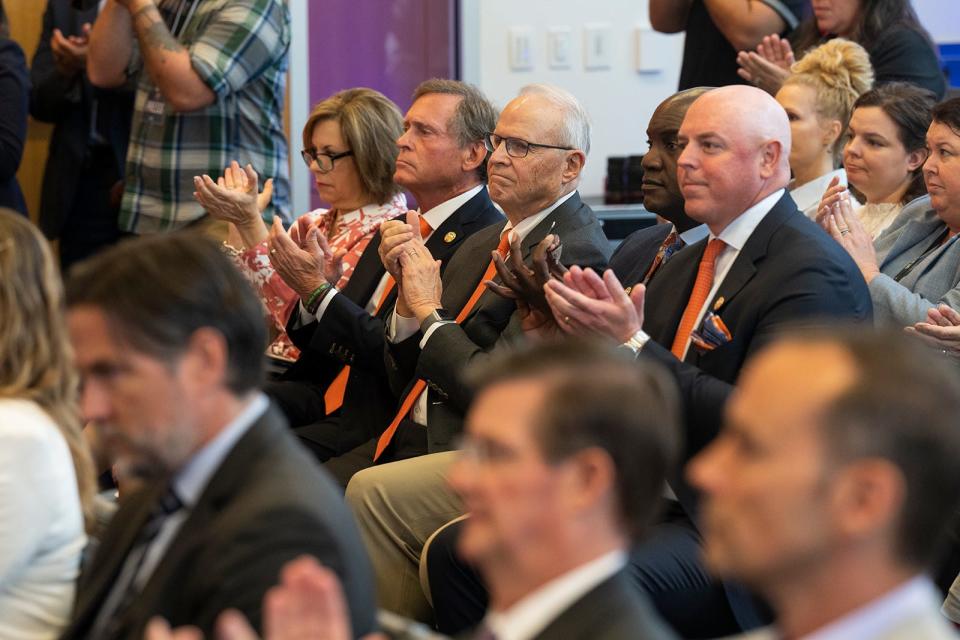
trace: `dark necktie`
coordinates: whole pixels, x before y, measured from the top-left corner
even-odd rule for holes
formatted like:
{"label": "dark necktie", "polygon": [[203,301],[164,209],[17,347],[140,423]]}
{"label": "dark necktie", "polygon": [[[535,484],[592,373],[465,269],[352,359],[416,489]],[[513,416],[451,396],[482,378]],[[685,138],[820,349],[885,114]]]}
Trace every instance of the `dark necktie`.
{"label": "dark necktie", "polygon": [[676,229],[673,229],[660,246],[654,259],[642,280],[644,285],[648,284],[650,280],[661,266],[667,262],[674,254],[685,246],[684,240],[680,237]]}
{"label": "dark necktie", "polygon": [[122,596],[116,599],[109,598],[104,602],[105,606],[116,602],[111,611],[101,611],[98,617],[98,624],[105,615],[109,617],[102,625],[103,632],[93,636],[99,640],[111,640],[118,637],[123,628],[124,615],[140,594],[140,586],[137,579],[141,571],[151,544],[157,537],[168,518],[184,507],[183,503],[170,486],[161,496],[150,512],[137,536],[124,565],[124,570],[132,562],[134,567],[129,571],[121,570],[120,578],[125,578],[123,586],[117,585],[115,589],[122,589]]}

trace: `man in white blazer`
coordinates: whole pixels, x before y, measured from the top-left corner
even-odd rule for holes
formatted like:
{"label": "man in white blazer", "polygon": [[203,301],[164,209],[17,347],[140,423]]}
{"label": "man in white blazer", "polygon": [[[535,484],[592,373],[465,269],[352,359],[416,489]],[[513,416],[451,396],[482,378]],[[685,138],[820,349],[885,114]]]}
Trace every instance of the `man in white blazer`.
{"label": "man in white blazer", "polygon": [[955,418],[960,414],[960,379],[948,361],[902,334],[840,331],[787,335],[749,363],[727,408],[724,430],[686,469],[691,484],[703,492],[701,529],[708,568],[719,575],[746,583],[768,600],[776,615],[776,627],[744,636],[753,640],[784,638],[828,640],[937,640],[957,637],[939,611],[939,594],[924,572],[938,555],[960,499],[960,476],[956,472],[960,440]]}

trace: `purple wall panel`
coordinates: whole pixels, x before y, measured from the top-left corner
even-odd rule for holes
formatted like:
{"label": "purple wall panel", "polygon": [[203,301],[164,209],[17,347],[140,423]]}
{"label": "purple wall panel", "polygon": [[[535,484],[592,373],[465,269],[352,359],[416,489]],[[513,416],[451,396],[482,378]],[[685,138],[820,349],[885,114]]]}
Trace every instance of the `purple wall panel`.
{"label": "purple wall panel", "polygon": [[[310,99],[313,104],[342,89],[359,86],[371,87],[385,94],[404,111],[409,107],[411,94],[418,83],[430,77],[457,78],[456,57],[456,0],[309,0]],[[313,206],[321,206],[317,196],[312,194]]]}

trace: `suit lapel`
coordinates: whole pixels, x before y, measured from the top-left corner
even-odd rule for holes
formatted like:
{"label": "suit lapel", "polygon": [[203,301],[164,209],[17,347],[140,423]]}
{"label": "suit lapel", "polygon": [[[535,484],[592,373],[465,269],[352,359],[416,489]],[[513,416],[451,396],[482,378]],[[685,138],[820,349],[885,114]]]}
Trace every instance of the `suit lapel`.
{"label": "suit lapel", "polygon": [[661,266],[656,278],[652,279],[648,287],[647,298],[650,310],[649,319],[644,330],[657,342],[668,349],[672,343],[694,284],[700,261],[706,248],[707,240],[705,239],[683,249]]}
{"label": "suit lapel", "polygon": [[210,541],[197,533],[209,530],[210,524],[236,493],[237,485],[245,479],[246,472],[263,452],[275,446],[276,441],[284,436],[281,430],[283,419],[271,404],[266,412],[255,422],[233,447],[210,478],[209,483],[164,552],[137,600],[129,611],[129,618],[137,620],[146,619],[151,612],[157,611],[159,601],[181,573],[197,546]]}
{"label": "suit lapel", "polygon": [[757,271],[756,265],[765,258],[772,235],[786,222],[790,215],[801,215],[789,194],[785,193],[759,223],[749,237],[731,266],[713,299],[708,302],[708,309],[718,313],[738,294]]}
{"label": "suit lapel", "polygon": [[[578,193],[574,192],[572,196],[544,217],[521,241],[522,261],[529,262],[533,248],[543,240],[551,230],[559,234],[567,225],[563,224],[575,215],[583,205]],[[485,291],[478,302],[464,319],[464,324],[485,305],[489,299],[501,299],[498,294],[491,291]],[[499,225],[496,241],[485,253],[483,257],[484,270],[490,265],[490,259],[489,252],[496,248],[502,230],[506,223]],[[478,260],[482,259],[478,254]]]}
{"label": "suit lapel", "polygon": [[111,524],[105,532],[101,540],[99,549],[90,568],[89,579],[82,576],[78,588],[78,598],[72,624],[69,629],[80,634],[75,637],[85,637],[85,633],[78,633],[88,628],[93,622],[115,583],[134,544],[155,503],[159,500],[164,483],[157,482],[133,495],[114,516]]}

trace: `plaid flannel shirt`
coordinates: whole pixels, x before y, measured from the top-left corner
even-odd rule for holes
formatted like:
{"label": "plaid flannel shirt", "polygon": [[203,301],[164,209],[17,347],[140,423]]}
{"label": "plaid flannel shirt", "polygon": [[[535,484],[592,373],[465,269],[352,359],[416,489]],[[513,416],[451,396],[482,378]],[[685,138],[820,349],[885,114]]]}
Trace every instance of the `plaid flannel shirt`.
{"label": "plaid flannel shirt", "polygon": [[[182,227],[206,215],[202,207],[193,198],[193,176],[201,175],[219,176],[230,161],[236,159],[243,165],[250,163],[261,177],[274,177],[273,201],[264,216],[269,219],[277,213],[286,221],[290,221],[288,149],[283,128],[283,107],[290,38],[290,14],[285,0],[157,0],[168,26],[173,24],[180,2],[186,7],[181,15],[191,15],[175,36],[189,52],[193,68],[216,95],[213,105],[193,111],[175,114],[167,104],[162,116],[152,117],[146,113],[147,104],[156,87],[138,57],[131,64],[131,72],[139,72],[119,228],[136,233],[155,233]],[[192,1],[197,6],[189,13]]]}

